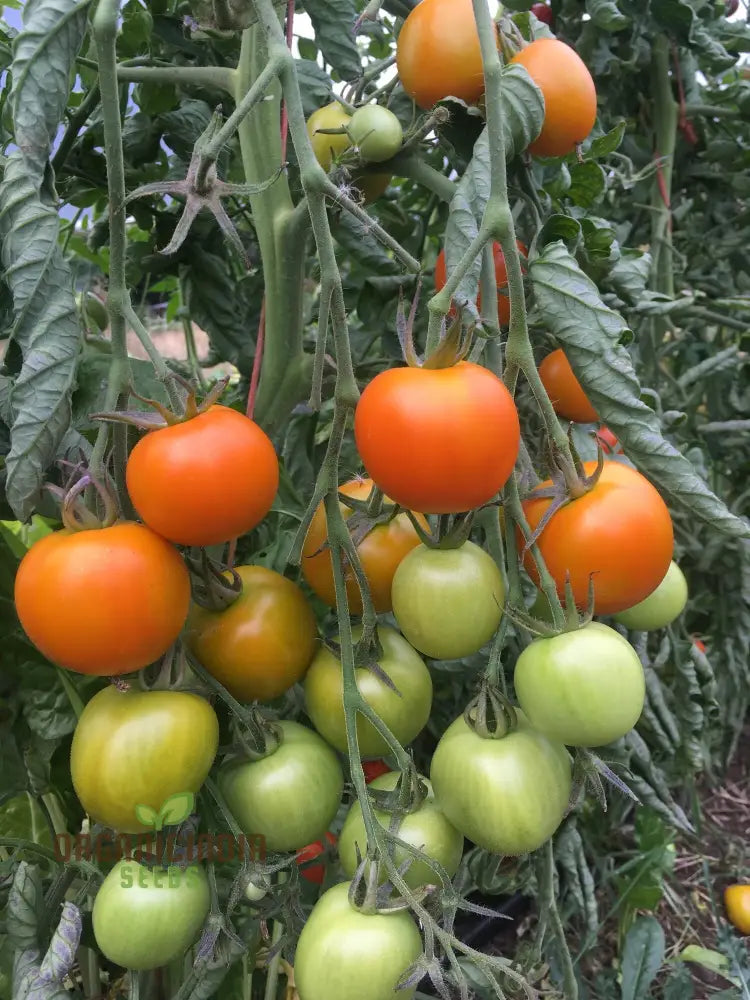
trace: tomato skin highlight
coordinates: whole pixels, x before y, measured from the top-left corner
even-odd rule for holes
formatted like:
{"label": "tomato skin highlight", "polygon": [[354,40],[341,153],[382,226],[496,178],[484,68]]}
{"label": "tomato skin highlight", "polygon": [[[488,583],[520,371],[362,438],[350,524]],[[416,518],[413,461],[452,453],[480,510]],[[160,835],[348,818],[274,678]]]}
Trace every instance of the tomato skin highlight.
{"label": "tomato skin highlight", "polygon": [[105,878],[96,895],[92,912],[94,933],[98,946],[107,959],[126,968],[137,970],[150,970],[166,964],[183,954],[194,941],[208,914],[210,898],[207,876],[201,866],[193,865],[184,870],[176,866],[151,870],[130,859],[119,862]]}
{"label": "tomato skin highlight", "polygon": [[542,92],[545,103],[545,116],[541,132],[528,148],[532,154],[545,157],[566,155],[587,138],[596,121],[597,97],[594,82],[588,69],[574,49],[557,39],[539,38],[525,47],[511,59],[511,63],[523,65]]}
{"label": "tomato skin highlight", "polygon": [[483,739],[470,728],[462,715],[451,724],[441,738],[432,759],[430,775],[437,803],[453,825],[475,844],[493,853],[508,855],[520,855],[537,849],[551,837],[562,821],[569,799],[571,787],[571,768],[567,752],[562,744],[553,742],[530,726],[523,713],[517,710],[518,724],[516,730],[500,739]]}
{"label": "tomato skin highlight", "polygon": [[458,97],[468,104],[475,103],[484,92],[484,77],[480,46],[471,0],[421,0],[406,18],[397,40],[397,69],[404,90],[421,107],[427,109],[448,96]]}
{"label": "tomato skin highlight", "polygon": [[[369,582],[372,601],[377,614],[391,611],[391,587],[394,574],[404,557],[421,542],[407,514],[401,513],[387,523],[374,527],[356,547],[363,570]],[[314,513],[302,550],[301,570],[308,584],[325,603],[334,608],[336,603],[331,554],[329,548],[323,548],[327,537],[327,521],[323,501]],[[349,564],[345,563],[344,569],[350,614],[360,615],[363,609],[362,600],[358,585]],[[339,486],[339,492],[354,499],[365,500],[369,497],[373,484],[371,479],[358,478]],[[341,503],[340,508],[345,519],[351,516],[353,510]],[[425,531],[429,531],[428,522],[420,515],[416,516]]]}
{"label": "tomato skin highlight", "polygon": [[633,647],[616,631],[599,622],[592,622],[580,629],[547,638],[538,638],[523,650],[516,663],[514,681],[517,698],[531,725],[550,739],[569,746],[596,747],[610,744],[631,730],[641,715],[645,696],[645,680],[642,664]]}
{"label": "tomato skin highlight", "polygon": [[260,566],[240,566],[235,568],[242,581],[242,592],[234,603],[223,611],[213,611],[194,605],[187,620],[186,639],[192,652],[207,670],[223,684],[238,701],[269,701],[281,695],[304,676],[315,651],[317,640],[317,627],[314,614],[302,591],[294,582],[271,570]]}
{"label": "tomato skin highlight", "polygon": [[393,582],[392,593],[394,614],[405,639],[420,652],[434,659],[458,659],[476,652],[490,640],[499,626],[505,597],[505,589],[501,572],[490,555],[473,543],[468,541],[457,548],[443,550],[430,548],[421,544],[408,554],[397,569]]}
{"label": "tomato skin highlight", "polygon": [[586,423],[598,421],[598,417],[596,412],[574,374],[569,362],[562,349],[557,349],[543,359],[539,367],[539,374],[543,385],[549,396],[555,411],[559,416],[575,422]]}
{"label": "tomato skin highlight", "polygon": [[456,513],[470,510],[492,499],[509,478],[515,464],[520,440],[520,428],[515,402],[503,384],[491,371],[467,361],[446,369],[400,368],[383,371],[366,386],[356,407],[354,426],[357,448],[368,473],[388,497],[405,508],[424,513]]}
{"label": "tomato skin highlight", "polygon": [[66,529],[44,536],[30,548],[21,561],[15,580],[14,599],[19,620],[30,640],[54,664],[80,673],[103,676],[118,675],[142,669],[162,656],[178,637],[186,618],[191,594],[188,571],[177,551],[165,540],[145,526],[131,522],[121,522],[107,528],[71,532]]}
{"label": "tomato skin highlight", "polygon": [[[538,545],[561,598],[564,597],[566,571],[570,571],[572,589],[577,606],[584,609],[587,605],[590,574],[594,573],[595,609],[597,615],[613,614],[623,611],[647,597],[664,578],[672,558],[673,530],[668,508],[656,489],[639,472],[621,462],[605,460],[601,476],[596,485],[586,495],[568,502],[554,514],[538,538]],[[531,529],[535,529],[551,502],[548,498],[534,498],[532,494],[522,505]],[[539,581],[531,554],[526,553],[524,567],[537,585]],[[584,462],[585,473],[590,476],[596,468],[597,462]],[[539,485],[551,486],[551,480]]]}
{"label": "tomato skin highlight", "polygon": [[[428,670],[418,653],[394,630],[386,626],[379,626],[377,632],[384,653],[378,661],[380,668],[391,678],[399,694],[367,668],[356,668],[356,680],[360,692],[403,745],[410,743],[427,724],[432,702],[432,681]],[[318,650],[305,679],[305,699],[307,712],[318,732],[336,749],[346,753],[347,745],[343,701],[342,663],[325,646]],[[365,756],[381,756],[390,752],[388,745],[368,720],[358,714],[357,729],[360,755]]]}
{"label": "tomato skin highlight", "polygon": [[725,889],[724,900],[728,918],[734,927],[744,936],[750,935],[750,884],[732,884]]}
{"label": "tomato skin highlight", "polygon": [[126,469],[127,489],[139,517],[156,532],[176,544],[191,546],[210,546],[241,536],[256,526],[270,510],[278,488],[279,474],[277,457],[270,439],[255,422],[231,408],[215,405],[194,418],[147,434],[137,443],[130,454]]}
{"label": "tomato skin highlight", "polygon": [[422,953],[422,941],[415,922],[407,909],[385,913],[365,914],[351,906],[348,899],[349,882],[342,882],[325,892],[315,905],[301,932],[297,946],[294,966],[295,984],[301,1000],[408,1000],[414,997],[416,987],[395,991],[396,984],[409,967]]}
{"label": "tomato skin highlight", "polygon": [[648,631],[665,627],[675,620],[683,611],[687,603],[688,593],[687,581],[678,565],[672,560],[664,578],[654,591],[636,605],[614,616],[616,621],[630,629]]}
{"label": "tomato skin highlight", "polygon": [[[497,242],[493,242],[493,256],[495,267],[495,275],[498,292],[497,296],[498,318],[500,324],[504,326],[508,324],[510,319],[510,300],[506,290],[508,282],[507,277],[507,270],[501,245]],[[445,250],[441,249],[436,262],[434,274],[435,289],[438,293],[445,285],[447,281],[447,268]],[[519,252],[524,259],[528,255],[528,249],[522,242],[516,241]],[[476,301],[477,310],[481,312],[482,297],[479,290]]]}
{"label": "tomato skin highlight", "polygon": [[340,763],[335,753],[317,733],[296,722],[282,720],[278,723],[284,737],[279,747],[268,756],[258,760],[223,764],[219,770],[218,781],[222,794],[245,834],[264,836],[267,851],[298,851],[322,837],[335,816],[342,796],[344,781]]}
{"label": "tomato skin highlight", "polygon": [[[396,832],[398,837],[442,864],[451,878],[456,874],[462,858],[464,838],[447,819],[436,802],[430,783],[425,780],[429,794],[416,810],[403,816]],[[343,869],[349,877],[353,876],[357,866],[357,846],[363,858],[367,848],[367,838],[359,802],[355,801],[347,814],[339,841],[339,853]],[[440,884],[439,876],[426,864],[413,858],[403,877],[409,887],[416,888],[429,884]],[[370,782],[372,789],[394,790],[401,773],[390,772]],[[390,829],[391,814],[376,808],[375,817],[385,829]],[[396,847],[394,851],[394,862],[399,867],[410,855],[404,849]],[[381,877],[382,882],[386,879],[387,874],[383,866]]]}
{"label": "tomato skin highlight", "polygon": [[141,691],[133,688],[123,693],[111,685],[96,694],[86,705],[76,726],[71,747],[70,763],[73,786],[84,809],[96,821],[123,833],[143,833],[152,828],[138,822],[136,805],[150,806],[156,813],[170,795],[182,792],[197,792],[209,772],[218,748],[219,726],[215,712],[206,700],[192,693],[177,691]]}
{"label": "tomato skin highlight", "polygon": [[[301,866],[306,862],[315,859],[324,853],[325,849],[322,839],[306,846],[296,853],[296,861],[300,868],[301,877],[314,884],[322,885],[325,877],[325,864]],[[336,838],[331,832],[326,832],[325,838],[332,847],[336,845]]]}

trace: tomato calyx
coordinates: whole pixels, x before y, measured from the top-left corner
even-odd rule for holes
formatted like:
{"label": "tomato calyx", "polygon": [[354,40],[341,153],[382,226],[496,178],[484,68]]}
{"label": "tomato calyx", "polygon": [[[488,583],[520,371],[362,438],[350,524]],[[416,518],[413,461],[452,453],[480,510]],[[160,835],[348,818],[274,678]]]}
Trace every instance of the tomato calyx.
{"label": "tomato calyx", "polygon": [[171,373],[173,380],[181,386],[185,393],[185,397],[181,412],[175,412],[157,400],[139,395],[131,386],[130,394],[148,406],[149,410],[125,410],[94,413],[90,415],[90,419],[124,424],[145,431],[157,430],[185,422],[205,412],[218,401],[229,383],[229,376],[219,379],[199,403],[197,395],[197,387],[177,373]]}
{"label": "tomato calyx", "polygon": [[427,797],[427,786],[411,760],[408,767],[401,772],[395,787],[391,790],[369,788],[368,793],[376,809],[400,817],[418,810]]}
{"label": "tomato calyx", "polygon": [[434,370],[453,367],[468,356],[472,343],[474,328],[470,328],[464,333],[460,316],[456,316],[451,322],[450,326],[446,327],[446,317],[442,316],[439,341],[434,351],[423,358],[418,356],[414,343],[413,331],[420,291],[419,283],[409,310],[408,318],[404,311],[403,291],[400,291],[396,322],[397,332],[404,359],[409,367]]}
{"label": "tomato calyx", "polygon": [[[417,890],[409,890],[409,896],[401,895],[393,896],[393,886],[389,880],[380,882],[381,874],[378,860],[368,843],[367,855],[360,862],[349,886],[348,896],[351,907],[365,914],[385,914],[409,909],[415,901],[422,902],[434,888],[427,886]],[[407,859],[398,867],[399,873],[408,867],[411,860]],[[359,858],[359,848],[356,854]]]}
{"label": "tomato calyx", "polygon": [[232,726],[235,743],[227,755],[227,759],[231,758],[233,762],[244,761],[256,761],[272,756],[282,745],[284,737],[282,728],[274,721],[263,714],[257,706],[253,705],[245,710],[241,724],[233,717]]}
{"label": "tomato calyx", "polygon": [[203,548],[196,550],[192,550],[184,556],[190,575],[192,600],[201,607],[213,611],[223,611],[230,607],[242,593],[242,579],[234,568],[223,569],[221,565],[210,559]]}
{"label": "tomato calyx", "polygon": [[[547,618],[543,602],[548,602],[545,595],[541,592],[529,611],[508,605],[505,609],[505,613],[515,624],[519,625],[534,636],[547,638],[579,630],[590,623],[594,616],[594,580],[593,573],[589,578],[589,585],[586,608],[582,611],[577,607],[570,580],[570,574],[567,572],[565,583],[565,599],[562,604],[563,622],[556,625],[553,618]],[[541,610],[545,618],[533,613],[541,603]]]}
{"label": "tomato calyx", "polygon": [[[80,477],[71,485],[70,481],[62,488],[50,483],[45,484],[45,489],[61,502],[61,517],[64,527],[71,532],[105,529],[112,526],[118,521],[120,514],[113,487],[105,480],[99,480],[81,466],[76,466],[72,475]],[[101,502],[102,512],[101,518],[85,505],[83,495],[84,491],[91,487]]]}
{"label": "tomato calyx", "polygon": [[479,736],[484,739],[501,739],[513,732],[517,724],[516,710],[505,695],[496,686],[483,679],[479,692],[467,705],[463,714],[467,725]]}

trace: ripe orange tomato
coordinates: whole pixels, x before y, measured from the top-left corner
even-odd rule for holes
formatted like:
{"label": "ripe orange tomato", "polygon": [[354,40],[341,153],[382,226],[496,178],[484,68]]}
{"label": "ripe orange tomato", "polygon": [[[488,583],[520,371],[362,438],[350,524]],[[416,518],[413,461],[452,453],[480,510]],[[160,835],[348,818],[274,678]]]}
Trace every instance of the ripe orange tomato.
{"label": "ripe orange tomato", "polygon": [[[395,572],[403,558],[421,542],[406,513],[402,513],[386,524],[378,525],[367,534],[357,548],[362,567],[369,582],[373,604],[377,614],[391,611],[391,585]],[[303,547],[301,566],[305,579],[318,596],[331,607],[335,607],[335,590],[330,549],[323,548],[327,537],[327,523],[323,502],[314,513]],[[346,586],[350,612],[356,615],[363,611],[361,595],[351,567],[345,563]],[[366,500],[371,491],[373,484],[371,479],[358,478],[342,485],[338,492],[355,499]],[[339,505],[346,519],[353,513],[350,507]],[[426,520],[420,516],[420,520],[425,530],[429,530]]]}
{"label": "ripe orange tomato", "polygon": [[357,447],[369,475],[392,500],[407,508],[424,513],[455,513],[470,510],[492,499],[509,478],[514,466],[520,442],[519,420],[514,401],[500,379],[487,369],[467,361],[444,369],[408,368],[389,369],[379,374],[366,387],[356,407],[354,427]]}
{"label": "ripe orange tomato", "polygon": [[15,579],[15,603],[19,620],[32,642],[51,662],[76,672],[103,676],[124,674],[143,668],[161,657],[178,637],[187,616],[190,598],[189,573],[175,548],[144,525],[123,521],[108,528],[76,531],[62,530],[45,536],[33,545],[21,562]]}
{"label": "ripe orange tomato", "polygon": [[536,140],[528,146],[531,153],[541,156],[561,156],[572,152],[577,144],[586,139],[596,121],[597,97],[594,82],[584,62],[570,46],[556,39],[540,38],[525,47],[512,58],[511,62],[523,65],[542,92],[545,103],[545,115],[542,129]]}
{"label": "ripe orange tomato", "polygon": [[725,906],[729,920],[742,935],[750,935],[750,884],[734,884],[726,888],[724,895]]}
{"label": "ripe orange tomato", "polygon": [[484,78],[479,39],[471,0],[421,0],[405,20],[397,40],[397,69],[404,90],[421,108],[430,108],[437,102],[449,96],[457,97],[469,104],[477,101],[484,91]]}
{"label": "ripe orange tomato", "polygon": [[539,367],[539,374],[543,385],[549,396],[555,411],[559,416],[572,421],[583,423],[598,421],[597,414],[576,377],[562,349],[557,349],[543,359]]}
{"label": "ripe orange tomato", "polygon": [[[498,292],[498,317],[501,325],[507,325],[510,318],[510,300],[506,291],[507,285],[507,271],[501,246],[498,242],[493,242],[493,255],[495,266],[495,273]],[[445,251],[441,250],[437,258],[434,276],[435,288],[438,292],[445,286],[447,279],[447,271],[445,255]],[[518,249],[523,257],[527,257],[528,249],[522,242],[516,240]],[[481,313],[481,290],[476,299],[477,308]]]}
{"label": "ripe orange tomato", "polygon": [[[655,590],[666,574],[672,558],[673,546],[673,529],[668,509],[656,489],[636,470],[621,462],[604,462],[603,471],[595,486],[583,496],[569,502],[557,511],[544,528],[538,540],[540,550],[560,596],[564,596],[566,571],[569,571],[576,604],[582,608],[587,605],[590,574],[594,573],[595,609],[598,615],[614,614],[638,603]],[[528,523],[534,529],[551,503],[550,498],[534,498],[533,494],[523,504]],[[527,553],[523,563],[535,583],[539,582],[531,554]],[[594,461],[584,463],[585,472],[590,475],[598,464]],[[550,479],[541,486],[552,486]]]}
{"label": "ripe orange tomato", "polygon": [[225,610],[218,612],[195,606],[191,610],[186,630],[186,636],[190,649],[200,662],[239,701],[269,701],[281,695],[304,676],[315,651],[317,634],[315,617],[301,589],[292,581],[269,569],[258,566],[239,566],[236,570],[242,581],[242,592],[235,602]]}
{"label": "ripe orange tomato", "polygon": [[246,533],[258,524],[268,512],[277,492],[279,475],[277,458],[271,441],[259,426],[242,414],[228,407],[215,405],[196,417],[149,433],[138,442],[129,456],[126,472],[127,489],[140,518],[158,534],[179,545],[204,546],[222,543]]}

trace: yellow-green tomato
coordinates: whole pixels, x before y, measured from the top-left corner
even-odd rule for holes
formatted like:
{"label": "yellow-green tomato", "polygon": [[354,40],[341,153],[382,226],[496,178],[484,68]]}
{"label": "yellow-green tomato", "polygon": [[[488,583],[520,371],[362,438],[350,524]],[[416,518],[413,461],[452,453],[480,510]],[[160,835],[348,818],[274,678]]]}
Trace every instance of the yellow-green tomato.
{"label": "yellow-green tomato", "polygon": [[170,796],[183,792],[197,792],[208,774],[218,748],[219,726],[215,712],[206,700],[192,693],[176,691],[142,691],[132,688],[123,692],[110,684],[87,703],[78,721],[72,741],[70,762],[73,785],[83,807],[94,820],[119,832],[138,833],[152,828],[138,821],[136,806],[148,806],[156,815]]}
{"label": "yellow-green tomato", "polygon": [[219,787],[229,807],[246,835],[262,835],[268,851],[287,851],[298,850],[322,836],[335,816],[342,796],[344,780],[338,757],[317,733],[293,721],[280,721],[282,740],[276,750],[261,759],[221,765],[218,776]]}
{"label": "yellow-green tomato", "polygon": [[[451,878],[457,871],[463,852],[464,837],[448,820],[435,801],[431,784],[424,779],[429,793],[416,810],[403,816],[396,831],[398,837],[440,863]],[[355,801],[346,817],[339,840],[339,854],[342,866],[347,875],[352,877],[357,867],[357,845],[363,858],[367,849],[367,841],[360,803]],[[440,878],[428,864],[415,860],[404,848],[395,847],[394,852],[395,865],[400,866],[408,857],[412,861],[404,876],[405,881],[414,889],[427,884],[440,884]],[[373,789],[394,790],[400,776],[399,772],[390,772],[373,780],[368,787]],[[374,813],[380,824],[387,829],[391,829],[391,814],[376,809]],[[388,876],[383,869],[382,880]]]}
{"label": "yellow-green tomato", "polygon": [[394,156],[401,147],[403,139],[403,130],[398,118],[388,109],[375,103],[360,108],[352,115],[348,128],[350,138],[359,150],[360,155],[366,162],[382,162]]}
{"label": "yellow-green tomato", "polygon": [[422,941],[416,925],[407,909],[385,913],[366,914],[352,907],[348,900],[349,881],[334,886],[322,895],[314,907],[299,936],[294,963],[295,984],[300,1000],[412,1000],[416,987],[397,991],[395,987],[406,971],[422,954]]}
{"label": "yellow-green tomato", "polygon": [[593,747],[606,745],[625,735],[636,723],[643,708],[645,693],[644,672],[639,658],[632,646],[615,630],[599,622],[592,622],[579,629],[551,637],[536,639],[523,651],[516,663],[514,683],[518,700],[532,725],[550,738],[570,746]]}
{"label": "yellow-green tomato", "polygon": [[[376,632],[384,653],[378,660],[379,668],[391,679],[396,691],[366,667],[356,668],[355,673],[358,689],[365,700],[385,723],[402,745],[408,745],[426,725],[432,704],[432,680],[422,659],[400,634],[390,628],[381,625]],[[316,654],[305,678],[304,686],[307,711],[316,729],[333,746],[344,753],[347,749],[343,696],[342,663],[324,646]],[[364,757],[381,757],[391,752],[388,745],[369,720],[357,715],[357,730],[360,754]]]}
{"label": "yellow-green tomato", "polygon": [[478,546],[468,541],[457,548],[442,550],[419,545],[402,560],[394,576],[392,587],[393,611],[401,631],[412,646],[429,657],[441,660],[457,659],[475,653],[492,638],[500,622],[505,596],[505,590],[502,576],[494,560]]}
{"label": "yellow-green tomato", "polygon": [[307,129],[317,161],[324,170],[329,171],[333,160],[342,154],[351,144],[351,140],[345,131],[338,134],[327,134],[318,130],[323,129],[333,129],[347,127],[350,123],[351,117],[345,109],[336,100],[315,111],[307,121]]}
{"label": "yellow-green tomato", "polygon": [[183,870],[178,866],[150,869],[128,858],[117,863],[104,880],[95,898],[92,916],[96,942],[105,957],[116,964],[134,970],[148,970],[162,966],[181,956],[195,940],[208,914],[210,899],[207,877],[201,865],[192,865]]}
{"label": "yellow-green tomato", "polygon": [[672,561],[663,580],[654,591],[643,600],[629,609],[614,615],[615,620],[629,629],[649,631],[665,627],[677,618],[683,611],[687,602],[688,594],[687,580],[678,565]]}
{"label": "yellow-green tomato", "polygon": [[488,851],[503,855],[520,855],[537,849],[552,836],[562,821],[571,792],[571,772],[569,756],[563,745],[552,741],[531,727],[522,712],[517,711],[517,728],[500,739],[483,738],[469,726],[462,715],[451,724],[440,740],[432,759],[430,775],[436,801],[449,820],[472,842]]}

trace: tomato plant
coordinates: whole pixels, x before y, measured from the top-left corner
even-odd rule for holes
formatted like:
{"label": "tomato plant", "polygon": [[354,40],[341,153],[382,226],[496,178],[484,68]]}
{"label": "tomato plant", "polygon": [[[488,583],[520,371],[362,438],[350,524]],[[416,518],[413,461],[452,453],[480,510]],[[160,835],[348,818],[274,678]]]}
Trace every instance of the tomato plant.
{"label": "tomato plant", "polygon": [[[409,744],[424,727],[429,716],[432,699],[432,681],[424,662],[411,646],[393,629],[381,625],[376,632],[384,653],[378,658],[378,668],[390,678],[391,686],[366,667],[356,669],[357,686],[363,698],[377,713],[402,744]],[[346,752],[347,744],[344,712],[342,664],[327,647],[321,647],[316,654],[306,676],[304,685],[306,709],[316,729],[336,749]],[[358,716],[357,727],[359,749],[361,756],[378,756],[388,752],[388,746],[369,720]]]}
{"label": "tomato plant", "polygon": [[403,139],[403,131],[399,119],[389,109],[377,104],[369,104],[358,109],[354,112],[348,125],[349,138],[357,147],[362,158],[371,162],[382,162],[393,157],[400,149]]}
{"label": "tomato plant", "polygon": [[551,637],[535,639],[521,654],[515,666],[514,685],[519,702],[531,725],[551,739],[570,746],[604,746],[622,737],[635,725],[643,709],[645,690],[643,667],[633,647],[618,633],[602,623],[592,622],[582,628]]}
{"label": "tomato plant", "polygon": [[225,610],[215,611],[197,606],[192,607],[186,630],[187,640],[194,655],[239,701],[267,701],[277,697],[302,678],[310,663],[316,647],[317,629],[314,615],[303,593],[294,582],[262,566],[239,566],[236,570],[243,584],[238,599]]}
{"label": "tomato plant", "polygon": [[[357,545],[360,562],[368,581],[375,610],[380,614],[391,610],[391,587],[395,571],[405,556],[419,544],[419,538],[406,513],[400,513],[385,523],[375,525]],[[322,502],[316,510],[307,533],[302,551],[301,567],[306,580],[318,596],[330,606],[335,607],[335,591],[330,549],[326,547],[327,521]],[[374,485],[370,479],[356,479],[339,486],[339,493],[357,500],[367,500]],[[357,583],[350,566],[344,567],[350,612],[358,615],[362,610],[362,600]],[[350,517],[353,510],[342,503],[340,507],[345,518]],[[416,515],[424,530],[429,530],[427,522],[421,515]]]}
{"label": "tomato plant", "polygon": [[349,1000],[354,995],[360,1000],[386,1000],[401,995],[408,1000],[414,996],[415,987],[395,992],[397,983],[410,966],[422,954],[422,941],[416,925],[409,913],[403,910],[387,913],[368,914],[354,909],[348,900],[349,882],[343,882],[331,888],[318,900],[300,936],[295,957],[295,983],[301,1000]]}
{"label": "tomato plant", "polygon": [[573,48],[558,39],[540,38],[525,47],[512,58],[511,63],[523,65],[543,93],[545,109],[543,126],[537,138],[528,147],[537,156],[561,156],[571,152],[588,137],[596,121],[597,99],[595,84],[586,65]]}
{"label": "tomato plant", "polygon": [[[503,252],[499,243],[493,242],[493,256],[495,267],[495,275],[498,292],[498,319],[501,324],[507,325],[510,318],[510,303],[507,293],[507,270]],[[445,256],[445,251],[441,249],[436,262],[434,275],[435,287],[436,291],[440,291],[445,286],[447,279],[447,268]],[[517,240],[516,242],[519,252],[523,257],[527,257],[528,249],[524,244]],[[481,312],[481,290],[477,296],[476,302],[477,310]]]}
{"label": "tomato plant", "polygon": [[544,358],[539,367],[540,378],[556,412],[562,417],[569,420],[584,423],[598,421],[597,414],[575,376],[563,351],[558,349]]}
{"label": "tomato plant", "polygon": [[456,719],[441,737],[432,759],[430,775],[437,804],[452,824],[467,838],[492,853],[518,855],[535,850],[551,837],[562,821],[571,789],[570,761],[564,746],[533,729],[520,711],[517,728],[502,738],[483,738],[470,728],[463,716]]}
{"label": "tomato plant", "polygon": [[402,26],[397,45],[397,66],[400,81],[405,91],[420,107],[428,108],[449,95],[469,103],[477,102],[484,90],[484,79],[479,38],[473,16],[471,0],[424,0],[411,11]]}
{"label": "tomato plant", "polygon": [[17,615],[27,635],[43,654],[60,666],[86,674],[117,675],[141,669],[161,657],[178,637],[188,613],[190,590],[188,573],[178,553],[162,538],[142,525],[123,521],[110,527],[73,532],[63,529],[39,539],[22,559],[15,579],[14,596]]}
{"label": "tomato plant", "polygon": [[726,888],[724,894],[725,907],[729,921],[744,936],[750,935],[750,885],[744,884],[733,884]]}
{"label": "tomato plant", "polygon": [[[465,361],[445,369],[399,368],[384,371],[367,385],[355,412],[355,433],[357,448],[369,475],[393,501],[421,513],[452,513],[470,510],[492,499],[509,477],[517,456],[520,432],[517,412],[511,396],[500,380],[488,370]],[[475,432],[480,423],[483,429],[481,436]]]}
{"label": "tomato plant", "polygon": [[500,623],[505,595],[503,578],[495,562],[483,549],[470,541],[457,548],[445,549],[429,548],[422,543],[403,559],[393,578],[392,597],[394,616],[407,641],[419,651],[434,659],[457,659],[474,653],[490,640]]}
{"label": "tomato plant", "polygon": [[[296,855],[297,864],[300,865],[300,875],[311,883],[322,885],[325,877],[325,864],[319,864],[311,865],[306,863],[319,857],[326,849],[323,840],[318,840],[302,848]],[[324,838],[332,848],[336,846],[337,840],[333,834],[327,831]]]}
{"label": "tomato plant", "polygon": [[117,965],[136,970],[148,970],[158,968],[181,956],[194,942],[209,912],[209,889],[206,874],[200,865],[149,868],[131,859],[126,859],[117,863],[107,876],[97,892],[93,909],[93,927],[97,944],[106,958]]}
{"label": "tomato plant", "polygon": [[[415,810],[401,817],[395,830],[398,837],[440,863],[451,878],[456,873],[462,857],[464,840],[463,836],[447,819],[435,801],[432,788],[427,781],[427,796]],[[361,806],[356,801],[347,814],[339,841],[339,850],[342,866],[349,877],[353,876],[357,867],[357,847],[362,858],[367,852],[367,840]],[[407,884],[415,888],[427,884],[440,884],[440,879],[427,863],[413,859],[403,876]],[[370,781],[370,788],[391,791],[396,787],[400,772],[390,772]],[[391,814],[377,808],[373,813],[380,824],[387,829],[391,829]],[[410,855],[402,848],[396,846],[393,855],[394,864],[400,867]]]}
{"label": "tomato plant", "polygon": [[343,774],[335,753],[315,732],[295,722],[283,720],[279,723],[281,734],[281,744],[261,759],[224,763],[219,773],[219,786],[232,812],[246,834],[263,835],[268,851],[298,851],[323,835],[337,812],[343,789]]}
{"label": "tomato plant", "polygon": [[664,578],[655,589],[639,603],[614,616],[617,621],[628,628],[638,630],[652,630],[662,628],[674,621],[683,611],[687,602],[688,593],[687,582],[678,565],[672,560]]}
{"label": "tomato plant", "polygon": [[203,698],[191,693],[179,691],[120,691],[112,685],[96,694],[86,705],[77,723],[71,749],[70,763],[73,785],[82,805],[91,818],[119,832],[140,833],[153,827],[153,823],[143,822],[145,807],[157,815],[169,796],[185,792],[197,792],[209,772],[218,748],[219,726],[215,712]]}
{"label": "tomato plant", "polygon": [[[664,577],[671,561],[673,548],[673,531],[669,511],[657,490],[636,469],[619,462],[607,461],[595,486],[580,497],[572,500],[556,511],[543,529],[538,540],[539,549],[562,597],[564,593],[566,573],[569,573],[574,597],[579,607],[586,607],[590,578],[593,574],[595,605],[597,614],[611,614],[625,610],[644,598],[655,589]],[[524,503],[524,510],[531,530],[538,526],[551,501],[533,496]],[[535,582],[539,580],[528,553],[524,564]],[[583,465],[588,475],[593,473],[597,463],[589,461]]]}

